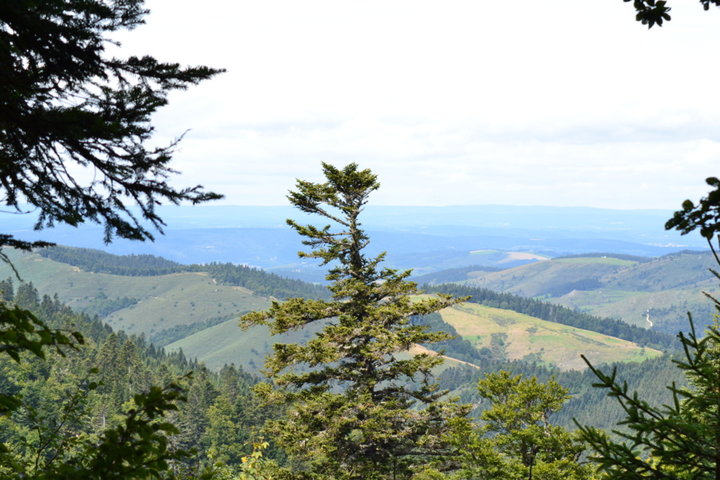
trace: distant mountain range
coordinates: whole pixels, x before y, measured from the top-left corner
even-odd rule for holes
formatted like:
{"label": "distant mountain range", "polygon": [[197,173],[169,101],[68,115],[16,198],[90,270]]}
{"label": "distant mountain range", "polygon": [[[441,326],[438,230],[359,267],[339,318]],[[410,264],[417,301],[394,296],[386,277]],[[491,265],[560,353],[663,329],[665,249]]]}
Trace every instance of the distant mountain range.
{"label": "distant mountain range", "polygon": [[[372,238],[369,253],[388,252],[387,266],[403,269],[413,268],[417,275],[474,265],[505,268],[533,262],[538,257],[552,257],[589,252],[605,252],[652,257],[688,249],[706,249],[706,242],[698,235],[681,236],[675,232],[668,232],[662,227],[673,212],[658,210],[614,210],[574,207],[460,206],[440,207],[407,207],[369,206],[363,215],[363,223]],[[102,229],[95,225],[84,225],[77,229],[65,226],[43,231],[33,231],[34,216],[0,214],[3,232],[28,240],[43,239],[77,247],[100,248],[116,254],[153,254],[181,263],[229,262],[256,266],[304,280],[320,282],[324,274],[313,262],[299,260],[296,253],[303,248],[299,237],[285,225],[285,218],[291,218],[312,223],[313,220],[289,207],[202,206],[160,208],[160,213],[167,223],[166,235],[158,235],[154,244],[117,240],[107,246],[102,243]],[[532,255],[514,256],[508,252],[518,252]]]}

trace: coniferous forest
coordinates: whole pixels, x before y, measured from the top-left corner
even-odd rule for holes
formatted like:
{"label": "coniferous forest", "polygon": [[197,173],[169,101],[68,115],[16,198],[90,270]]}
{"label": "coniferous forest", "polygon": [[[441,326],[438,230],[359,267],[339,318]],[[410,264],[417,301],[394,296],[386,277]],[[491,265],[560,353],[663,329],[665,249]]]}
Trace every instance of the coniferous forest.
{"label": "coniferous forest", "polygon": [[[380,186],[377,174],[352,162],[340,168],[323,162],[321,181],[297,180],[287,198],[305,220],[287,220],[306,248],[298,254],[327,268],[326,285],[311,284],[228,263],[185,265],[150,255],[122,256],[28,240],[0,232],[0,259],[14,274],[0,282],[0,477],[10,479],[401,480],[481,480],[720,479],[720,300],[708,294],[707,302],[717,315],[702,332],[689,313],[687,330],[673,336],[534,299],[457,284],[433,285],[424,290],[409,279],[412,271],[387,268],[384,253],[369,254],[371,236],[363,226],[363,210]],[[151,241],[167,227],[155,208],[163,204],[202,203],[223,197],[199,185],[178,189],[168,183],[175,173],[170,163],[179,140],[150,148],[153,112],[167,103],[170,93],[208,80],[224,71],[206,66],[185,67],[146,56],[121,59],[106,55],[110,34],[141,26],[147,13],[141,0],[25,0],[0,3],[0,195],[6,208],[22,214],[30,206],[38,211],[37,229],[94,222],[102,226],[106,243],[118,239]],[[226,317],[209,317],[167,328],[150,338],[114,329],[102,319],[117,311],[142,304],[143,300],[129,296],[96,296],[82,313],[25,281],[13,262],[20,251],[85,272],[134,278],[195,274],[216,289],[227,285],[249,297],[261,297],[268,307],[236,312],[236,336],[262,331],[276,340],[269,346],[264,366],[251,372],[231,363],[214,370],[166,344],[226,324]],[[488,333],[486,347],[445,320],[442,312],[455,308],[491,307],[569,328],[570,335],[600,345],[607,335],[616,347],[640,350],[634,360],[598,366],[584,354],[585,370],[561,368],[538,353],[511,357],[507,333]],[[720,271],[720,179],[709,177],[710,192],[696,202],[687,199],[664,227],[685,234],[696,231],[706,240]],[[667,2],[635,1],[636,21],[653,28],[670,20]],[[72,176],[78,167],[93,169],[92,180]],[[700,1],[706,10],[720,1]]]}

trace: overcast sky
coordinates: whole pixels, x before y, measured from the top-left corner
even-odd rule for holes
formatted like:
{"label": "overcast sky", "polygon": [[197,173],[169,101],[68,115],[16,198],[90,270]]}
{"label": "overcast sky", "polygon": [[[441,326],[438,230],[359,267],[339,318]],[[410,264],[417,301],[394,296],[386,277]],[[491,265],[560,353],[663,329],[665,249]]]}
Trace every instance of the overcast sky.
{"label": "overcast sky", "polygon": [[172,95],[170,104],[155,117],[160,141],[190,130],[175,157],[174,166],[184,174],[174,182],[177,186],[200,183],[227,196],[224,203],[243,205],[281,205],[295,178],[320,180],[320,161],[342,166],[352,160],[378,173],[382,185],[372,203],[390,205],[510,204],[675,209],[686,197],[697,199],[708,191],[703,178],[720,175],[720,75],[720,8],[705,13],[697,0],[671,0],[673,20],[664,27],[650,30],[634,21],[633,5],[619,0],[488,0],[398,1],[150,0],[147,24],[121,37],[125,54],[150,53],[163,60],[227,68],[227,73],[198,87]]}

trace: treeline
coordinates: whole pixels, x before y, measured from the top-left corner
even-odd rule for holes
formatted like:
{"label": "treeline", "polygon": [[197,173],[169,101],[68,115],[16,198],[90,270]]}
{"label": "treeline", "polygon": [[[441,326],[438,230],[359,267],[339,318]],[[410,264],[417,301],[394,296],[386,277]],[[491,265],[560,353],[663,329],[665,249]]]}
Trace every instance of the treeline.
{"label": "treeline", "polygon": [[280,276],[250,267],[228,263],[212,263],[208,264],[191,266],[197,271],[207,272],[219,283],[226,285],[241,286],[261,295],[276,297],[282,299],[299,297],[316,299],[329,297],[329,292],[326,287]]}
{"label": "treeline", "polygon": [[443,284],[426,287],[428,292],[444,293],[459,296],[471,296],[469,301],[492,307],[512,310],[545,320],[592,331],[634,342],[642,346],[649,346],[667,351],[679,347],[676,338],[668,334],[630,325],[620,320],[599,317],[575,311],[566,307],[534,299],[518,296],[513,294],[496,292],[488,289],[470,287],[452,284]]}
{"label": "treeline", "polygon": [[326,298],[329,294],[325,287],[287,278],[255,268],[229,263],[213,263],[202,265],[185,265],[152,255],[114,255],[99,250],[57,246],[37,250],[37,253],[52,260],[74,266],[88,272],[127,276],[155,276],[186,272],[206,272],[219,283],[226,285],[241,286],[259,295],[268,296],[284,299],[296,297],[313,298]]}
{"label": "treeline", "polygon": [[188,266],[157,256],[145,254],[138,255],[134,254],[121,256],[108,253],[100,250],[59,246],[54,246],[37,250],[37,253],[46,258],[77,267],[88,272],[127,276],[155,276],[188,271]]}
{"label": "treeline", "polygon": [[187,324],[182,324],[158,331],[149,335],[149,340],[158,347],[163,347],[187,337],[193,334],[232,319],[236,319],[249,311],[241,311],[236,314],[226,316],[214,317],[205,320]]}
{"label": "treeline", "polygon": [[[25,354],[18,363],[0,355],[0,393],[10,393],[24,400],[27,406],[6,417],[0,416],[0,445],[13,445],[12,454],[19,463],[37,458],[39,469],[46,462],[66,453],[63,449],[79,439],[96,436],[118,424],[126,416],[134,395],[146,391],[153,385],[164,385],[179,381],[184,388],[186,401],[178,403],[179,410],[170,413],[166,419],[180,429],[169,439],[175,449],[194,452],[174,468],[191,478],[213,462],[220,461],[228,465],[240,465],[242,456],[252,453],[252,430],[261,425],[271,413],[258,405],[250,390],[257,379],[234,366],[226,366],[218,372],[212,372],[193,361],[186,359],[181,351],[168,353],[139,337],[116,332],[95,317],[77,313],[61,303],[57,297],[40,296],[32,284],[20,284],[15,291],[11,281],[0,281],[0,288],[4,299],[32,312],[51,328],[80,332],[86,341],[75,349],[65,348],[65,356],[48,352],[49,358],[45,360]],[[265,454],[274,455],[271,447]]]}
{"label": "treeline", "polygon": [[106,317],[115,312],[132,306],[138,303],[140,299],[127,297],[121,297],[109,298],[102,290],[96,297],[92,298],[83,310],[83,311],[97,314],[100,317]]}

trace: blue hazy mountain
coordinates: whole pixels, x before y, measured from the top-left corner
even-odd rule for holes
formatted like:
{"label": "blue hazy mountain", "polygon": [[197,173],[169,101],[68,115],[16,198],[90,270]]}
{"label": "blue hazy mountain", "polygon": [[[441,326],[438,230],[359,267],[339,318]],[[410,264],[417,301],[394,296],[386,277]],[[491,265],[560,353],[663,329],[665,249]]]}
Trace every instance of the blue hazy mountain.
{"label": "blue hazy mountain", "polygon": [[[699,235],[681,236],[675,232],[664,231],[663,225],[673,212],[661,210],[615,210],[580,207],[467,206],[429,207],[369,206],[363,214],[363,224],[372,239],[370,253],[388,252],[388,265],[397,268],[417,268],[421,273],[473,265],[495,265],[500,257],[484,254],[489,251],[526,252],[549,257],[590,252],[608,252],[644,256],[658,256],[685,249],[706,249],[706,244]],[[0,214],[0,231],[28,240],[43,239],[65,245],[101,249],[118,254],[153,254],[183,263],[229,262],[247,264],[311,280],[322,278],[313,262],[298,259],[297,252],[303,248],[299,238],[285,223],[286,217],[309,222],[314,221],[291,207],[226,206],[160,207],[160,214],[167,224],[164,235],[158,235],[154,243],[115,240],[109,245],[102,244],[102,227],[90,224],[75,228],[65,226],[39,231],[33,230],[34,218],[32,214],[24,215]],[[506,260],[502,263],[504,268],[533,260]]]}

